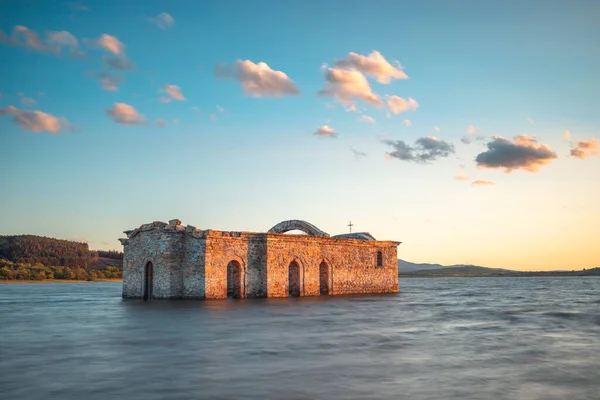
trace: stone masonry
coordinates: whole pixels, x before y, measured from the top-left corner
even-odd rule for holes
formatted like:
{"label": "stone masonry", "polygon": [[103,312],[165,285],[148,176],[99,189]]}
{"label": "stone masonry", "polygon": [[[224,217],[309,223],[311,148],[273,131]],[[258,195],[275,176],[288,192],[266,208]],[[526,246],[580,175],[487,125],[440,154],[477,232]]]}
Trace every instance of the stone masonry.
{"label": "stone masonry", "polygon": [[[189,225],[184,227],[179,220],[175,219],[168,222],[156,222],[145,224],[134,230],[124,232],[128,237],[120,240],[124,247],[123,282],[123,297],[145,299],[211,299],[267,297],[310,296],[369,293],[398,292],[397,247],[401,242],[376,240],[367,232],[331,236],[305,221],[293,220],[281,222],[265,233],[206,230],[201,230]],[[302,230],[306,235],[284,234],[292,230]]]}

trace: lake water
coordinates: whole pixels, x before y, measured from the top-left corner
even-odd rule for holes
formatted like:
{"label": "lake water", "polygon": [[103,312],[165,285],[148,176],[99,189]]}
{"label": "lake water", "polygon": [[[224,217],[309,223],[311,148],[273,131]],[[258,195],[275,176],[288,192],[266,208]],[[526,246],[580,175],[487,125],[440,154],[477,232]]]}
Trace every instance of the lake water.
{"label": "lake water", "polygon": [[557,277],[553,278],[442,278],[401,280],[401,292],[393,295],[192,302],[185,301],[122,301],[120,283],[64,283],[0,285],[0,398],[5,399],[331,399],[600,399],[600,277]]}

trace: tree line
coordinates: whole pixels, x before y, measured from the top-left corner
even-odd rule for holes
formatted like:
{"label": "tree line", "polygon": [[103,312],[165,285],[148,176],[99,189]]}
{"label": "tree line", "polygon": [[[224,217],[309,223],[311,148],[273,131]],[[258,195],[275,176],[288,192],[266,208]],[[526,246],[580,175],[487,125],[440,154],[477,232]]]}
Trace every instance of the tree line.
{"label": "tree line", "polygon": [[[104,251],[104,250],[90,251],[87,243],[78,242],[31,235],[18,235],[14,236],[0,236],[0,280],[35,280],[58,279],[88,280],[122,278],[122,265],[123,253],[115,250]],[[105,259],[98,262],[99,258]]]}

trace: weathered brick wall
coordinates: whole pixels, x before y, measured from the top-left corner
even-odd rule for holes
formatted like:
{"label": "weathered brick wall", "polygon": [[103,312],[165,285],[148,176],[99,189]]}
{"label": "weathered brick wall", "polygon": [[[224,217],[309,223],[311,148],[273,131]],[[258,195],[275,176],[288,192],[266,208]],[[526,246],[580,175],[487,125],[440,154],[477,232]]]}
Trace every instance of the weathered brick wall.
{"label": "weathered brick wall", "polygon": [[[177,219],[167,223],[157,222],[146,224],[133,231],[127,231],[128,239],[121,239],[124,246],[123,298],[142,298],[144,291],[144,270],[148,261],[153,263],[153,298],[222,299],[227,297],[228,263],[233,262],[236,280],[236,297],[287,297],[290,293],[290,263],[298,264],[297,280],[294,284],[300,296],[316,296],[321,294],[323,281],[325,293],[332,294],[398,292],[397,261],[397,242],[336,238],[326,236],[292,235],[271,233],[228,232],[196,229],[192,226],[183,227]],[[382,253],[382,267],[377,266],[377,251]]]}
{"label": "weathered brick wall", "polygon": [[[268,297],[288,297],[288,269],[291,262],[296,261],[300,267],[301,296],[314,296],[320,294],[320,272],[319,267],[323,261],[327,264],[329,271],[329,294],[366,293],[375,293],[394,292],[398,291],[397,262],[397,244],[393,242],[382,242],[286,235],[270,235],[268,241]],[[383,267],[376,267],[377,251],[381,251],[383,256]]]}
{"label": "weathered brick wall", "polygon": [[151,261],[153,268],[153,297],[158,299],[165,298],[176,298],[181,297],[182,285],[181,266],[182,254],[181,243],[182,235],[175,231],[162,228],[149,230],[130,238],[124,252],[123,275],[123,297],[134,298],[142,298],[144,287],[144,273],[147,263]]}

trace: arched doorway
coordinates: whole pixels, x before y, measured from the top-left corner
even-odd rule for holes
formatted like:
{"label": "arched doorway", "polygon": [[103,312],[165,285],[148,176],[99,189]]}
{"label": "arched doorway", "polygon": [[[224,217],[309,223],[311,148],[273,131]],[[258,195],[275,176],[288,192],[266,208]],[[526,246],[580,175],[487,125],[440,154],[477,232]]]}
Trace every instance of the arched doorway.
{"label": "arched doorway", "polygon": [[153,266],[152,262],[148,262],[145,266],[144,271],[143,297],[143,301],[148,301],[152,300],[153,295],[152,290],[153,292]]}
{"label": "arched doorway", "polygon": [[319,270],[320,278],[320,295],[329,295],[329,268],[328,264],[324,261],[320,264]]}
{"label": "arched doorway", "polygon": [[300,266],[296,261],[292,261],[289,266],[288,281],[289,296],[296,297],[300,297]]}
{"label": "arched doorway", "polygon": [[228,263],[227,268],[227,297],[236,298],[243,298],[242,266],[237,260],[233,260]]}

